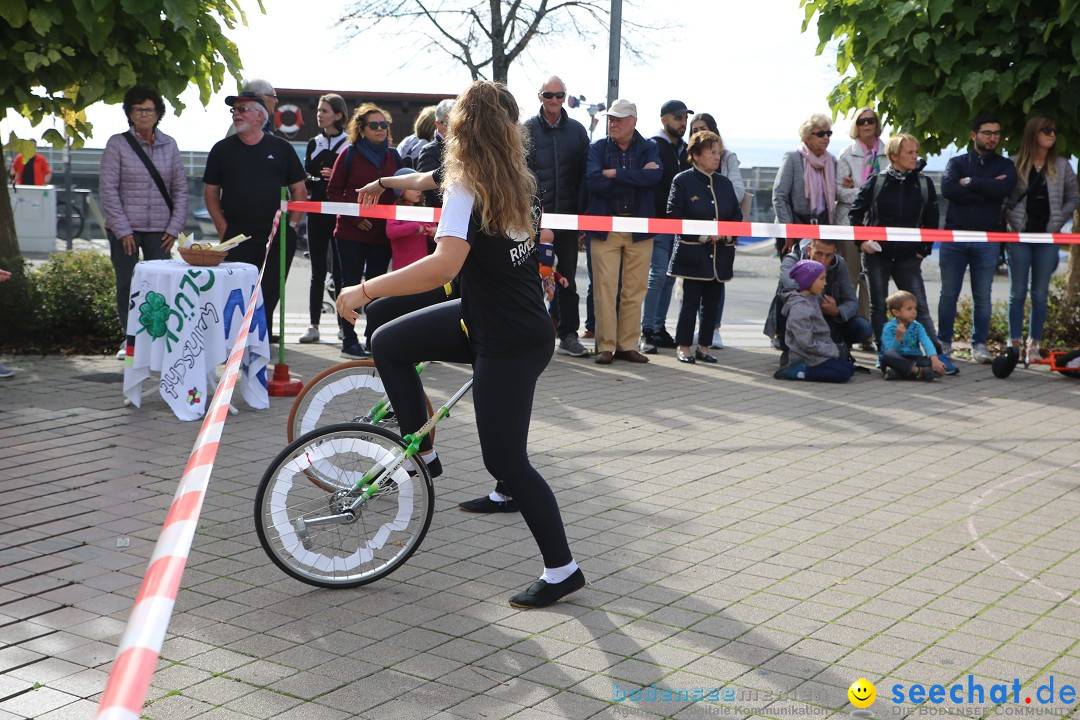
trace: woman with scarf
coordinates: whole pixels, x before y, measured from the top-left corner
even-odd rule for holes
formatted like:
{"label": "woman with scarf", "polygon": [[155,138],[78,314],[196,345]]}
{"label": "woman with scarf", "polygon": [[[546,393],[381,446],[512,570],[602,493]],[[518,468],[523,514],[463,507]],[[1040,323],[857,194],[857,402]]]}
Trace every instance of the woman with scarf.
{"label": "woman with scarf", "polygon": [[[880,138],[882,131],[881,121],[872,107],[862,107],[857,112],[849,134],[855,142],[841,153],[837,162],[837,203],[834,221],[836,225],[848,225],[850,208],[860,189],[868,179],[877,175],[888,167],[884,143]],[[869,319],[869,290],[866,277],[861,271],[860,252],[853,241],[840,241],[838,245],[838,252],[846,261],[850,278],[858,292],[860,316]]]}
{"label": "woman with scarf", "polygon": [[[834,211],[836,200],[836,157],[826,151],[833,133],[830,120],[825,114],[813,114],[800,125],[801,144],[797,150],[786,153],[774,182],[773,193],[773,204],[777,223],[816,224],[833,224]],[[777,246],[781,256],[786,254],[797,242],[797,238],[778,239]]]}
{"label": "woman with scarf", "polygon": [[[392,176],[404,165],[398,152],[391,148],[390,114],[372,103],[365,103],[355,110],[346,131],[350,145],[336,160],[326,189],[327,199],[332,202],[356,202],[357,190],[384,177]],[[346,216],[338,216],[333,237],[335,286],[339,288],[357,285],[362,281],[387,273],[391,258],[391,247],[385,231],[385,220]],[[359,341],[352,324],[339,319],[343,335],[342,355],[350,357],[362,357],[369,354]],[[387,189],[380,198],[380,204],[394,204],[395,198],[392,190]]]}

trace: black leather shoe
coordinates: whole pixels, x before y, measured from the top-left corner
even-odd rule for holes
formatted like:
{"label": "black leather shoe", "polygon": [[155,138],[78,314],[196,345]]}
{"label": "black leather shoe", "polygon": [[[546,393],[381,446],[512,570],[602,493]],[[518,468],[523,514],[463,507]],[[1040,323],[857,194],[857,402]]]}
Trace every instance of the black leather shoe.
{"label": "black leather shoe", "polygon": [[545,607],[582,588],[585,584],[585,579],[580,568],[565,580],[559,583],[549,583],[543,580],[537,580],[527,589],[509,599],[509,604],[515,608],[530,609]]}
{"label": "black leather shoe", "polygon": [[494,501],[488,495],[477,499],[459,503],[459,508],[466,512],[479,513],[518,512],[516,502],[512,499],[502,502]]}
{"label": "black leather shoe", "polygon": [[695,350],[694,358],[699,361],[707,363],[717,363],[717,358],[710,354],[702,352],[699,348],[698,350]]}
{"label": "black leather shoe", "polygon": [[671,349],[676,348],[677,344],[675,340],[665,328],[658,331],[654,331],[652,335],[653,342],[658,348]]}

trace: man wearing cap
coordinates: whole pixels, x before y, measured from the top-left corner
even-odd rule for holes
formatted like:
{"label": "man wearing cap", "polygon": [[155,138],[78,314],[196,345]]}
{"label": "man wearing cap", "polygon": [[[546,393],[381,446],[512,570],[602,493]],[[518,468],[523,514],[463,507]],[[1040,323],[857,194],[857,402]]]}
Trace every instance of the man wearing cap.
{"label": "man wearing cap", "polygon": [[[654,239],[648,278],[648,287],[643,305],[642,336],[639,346],[642,353],[655,354],[657,347],[674,348],[676,344],[665,325],[675,278],[667,274],[672,252],[674,234],[657,234]],[[665,217],[668,197],[675,175],[690,167],[687,155],[687,144],[683,139],[686,130],[688,115],[693,113],[681,100],[669,100],[662,105],[661,112],[662,130],[651,138],[657,145],[661,162],[662,178],[655,195],[655,217]]]}
{"label": "man wearing cap", "polygon": [[[538,98],[541,102],[540,112],[524,122],[531,140],[528,159],[529,167],[536,179],[538,191],[544,212],[574,214],[582,212],[585,167],[589,149],[588,135],[582,124],[569,117],[563,106],[567,95],[565,82],[553,75],[539,89]],[[557,290],[558,314],[557,336],[559,340],[557,353],[581,358],[588,354],[578,338],[579,318],[579,297],[575,279],[578,256],[578,230],[555,230],[553,243],[560,272],[569,284]]]}
{"label": "man wearing cap", "polygon": [[[259,78],[255,78],[245,81],[240,89],[240,94],[251,93],[260,97],[269,116],[263,127],[263,131],[268,134],[274,134],[273,119],[278,98],[275,88],[266,80]],[[236,128],[234,124],[230,124],[225,137],[230,137],[236,133]]]}
{"label": "man wearing cap", "polygon": [[[268,331],[272,328],[273,311],[279,299],[280,237],[276,232],[269,254],[264,247],[272,227],[274,216],[280,205],[280,189],[288,186],[291,201],[306,201],[305,173],[297,154],[287,141],[263,132],[269,113],[262,97],[253,91],[225,98],[231,109],[235,134],[217,142],[208,154],[203,177],[205,205],[222,241],[240,234],[252,238],[229,251],[227,260],[251,263],[260,268],[266,258],[266,268],[261,285]],[[301,212],[288,212],[285,271],[287,275],[296,248],[298,228]]]}
{"label": "man wearing cap", "polygon": [[[609,365],[614,358],[637,363],[648,363],[648,358],[636,349],[641,330],[641,305],[646,292],[653,239],[648,233],[610,232],[589,231],[590,255],[593,271],[596,324],[596,363]],[[654,194],[662,178],[659,152],[656,144],[636,131],[637,111],[635,104],[625,99],[615,100],[606,113],[607,136],[590,144],[586,173],[586,180],[590,196],[587,211],[589,215],[647,218],[655,215]]]}

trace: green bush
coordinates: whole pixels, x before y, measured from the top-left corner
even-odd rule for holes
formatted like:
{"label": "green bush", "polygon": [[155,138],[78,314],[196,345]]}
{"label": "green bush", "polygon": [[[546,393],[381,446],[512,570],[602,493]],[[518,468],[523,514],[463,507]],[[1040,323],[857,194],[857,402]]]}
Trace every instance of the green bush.
{"label": "green bush", "polygon": [[108,257],[95,252],[65,252],[53,254],[40,268],[27,272],[26,266],[20,263],[12,266],[19,268],[20,282],[16,283],[16,277],[0,286],[0,345],[10,349],[45,353],[66,352],[94,354],[113,351],[122,338],[115,311],[115,274]]}
{"label": "green bush", "polygon": [[[1080,300],[1075,300],[1068,306],[1064,303],[1065,275],[1054,275],[1049,288],[1047,315],[1040,347],[1047,349],[1071,349],[1080,347]],[[1009,339],[1008,312],[1008,299],[994,302],[992,308],[988,344],[1005,345]],[[953,335],[958,339],[971,338],[973,301],[970,296],[964,296],[959,300]],[[1030,296],[1025,305],[1023,333],[1026,340],[1029,332],[1028,321],[1030,310]]]}

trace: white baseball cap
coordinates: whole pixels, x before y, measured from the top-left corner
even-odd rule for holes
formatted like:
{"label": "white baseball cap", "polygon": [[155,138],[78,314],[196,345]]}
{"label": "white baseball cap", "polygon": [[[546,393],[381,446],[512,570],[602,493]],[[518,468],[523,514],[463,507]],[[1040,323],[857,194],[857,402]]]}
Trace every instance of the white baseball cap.
{"label": "white baseball cap", "polygon": [[619,118],[624,118],[630,116],[637,118],[638,116],[636,105],[628,100],[624,99],[617,99],[612,104],[610,108],[602,114],[608,116]]}

